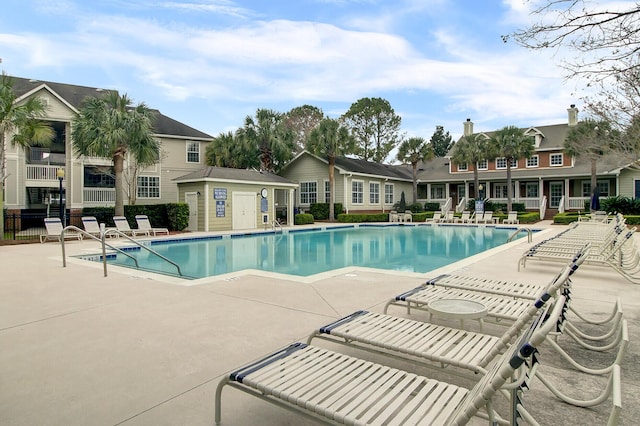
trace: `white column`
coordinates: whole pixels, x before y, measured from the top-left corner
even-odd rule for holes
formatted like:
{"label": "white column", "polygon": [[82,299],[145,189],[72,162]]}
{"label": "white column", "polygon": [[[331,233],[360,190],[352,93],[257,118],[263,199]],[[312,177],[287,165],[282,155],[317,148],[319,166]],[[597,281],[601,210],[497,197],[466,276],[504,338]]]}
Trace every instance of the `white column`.
{"label": "white column", "polygon": [[289,193],[287,207],[287,226],[291,227],[294,226],[294,219],[295,221],[294,212],[294,196],[295,190],[290,188]]}

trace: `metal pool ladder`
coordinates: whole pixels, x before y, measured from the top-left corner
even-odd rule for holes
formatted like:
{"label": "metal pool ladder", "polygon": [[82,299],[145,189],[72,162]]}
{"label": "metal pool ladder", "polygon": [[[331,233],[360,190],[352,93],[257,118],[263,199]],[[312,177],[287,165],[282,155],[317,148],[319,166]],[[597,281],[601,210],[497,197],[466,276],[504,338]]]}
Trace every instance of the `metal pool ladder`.
{"label": "metal pool ladder", "polygon": [[520,232],[525,231],[527,232],[528,236],[528,242],[531,243],[532,241],[532,230],[529,228],[520,227],[522,228],[517,228],[517,230],[507,239],[507,243],[513,241]]}
{"label": "metal pool ladder", "polygon": [[101,242],[102,246],[102,256],[104,273],[104,277],[107,277],[107,264],[106,247],[107,247],[132,259],[138,269],[140,268],[136,258],[122,250],[109,244],[105,241],[107,234],[125,238],[132,242],[139,247],[155,255],[176,267],[178,272],[179,276],[183,276],[179,265],[173,261],[169,259],[129,236],[115,229],[111,229],[105,232],[104,229],[104,224],[101,224],[101,238],[98,238],[75,226],[71,225],[64,228],[61,233],[61,242],[63,262],[63,267],[66,267],[65,240],[64,235],[67,230],[72,230],[80,233],[93,239]]}

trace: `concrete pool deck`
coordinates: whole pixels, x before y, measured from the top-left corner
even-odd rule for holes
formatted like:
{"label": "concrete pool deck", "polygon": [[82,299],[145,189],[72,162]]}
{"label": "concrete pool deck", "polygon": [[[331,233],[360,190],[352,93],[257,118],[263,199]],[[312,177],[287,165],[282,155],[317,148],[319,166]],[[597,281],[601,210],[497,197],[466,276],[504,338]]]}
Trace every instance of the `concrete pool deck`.
{"label": "concrete pool deck", "polygon": [[[277,275],[237,274],[219,279],[205,279],[189,286],[118,268],[109,268],[108,277],[103,277],[101,265],[75,260],[62,267],[60,244],[55,243],[0,246],[0,425],[213,425],[215,391],[218,381],[232,370],[292,342],[303,341],[315,329],[359,309],[381,312],[386,300],[416,286],[437,273],[404,274],[362,269],[342,270],[309,280],[285,279]],[[610,268],[583,265],[575,275],[574,307],[593,316],[610,312],[617,297],[621,297],[630,333],[631,345],[621,366],[623,382],[623,424],[635,424],[640,415],[639,356],[640,286],[632,285]],[[447,268],[458,273],[545,284],[560,270],[561,263],[530,262],[525,269],[517,273],[517,260],[526,248],[565,228],[540,222],[545,231],[534,235],[532,244],[525,238]],[[541,425],[604,425],[611,408],[611,399],[594,408],[577,408],[558,401],[538,380],[524,396],[525,405]],[[289,425],[316,423],[227,387],[223,393],[222,425]],[[543,346],[541,370],[570,395],[587,399],[603,389],[607,378],[578,373]],[[614,353],[596,354],[580,349],[564,336],[558,342],[584,363],[596,367],[614,358]],[[66,242],[67,255],[97,252],[98,244],[94,241]],[[335,349],[363,357],[372,355],[339,347]],[[446,370],[439,374],[428,370],[423,374],[447,379]],[[407,316],[401,308],[390,308],[390,315]],[[332,347],[328,342],[316,341],[317,346]],[[427,320],[427,316],[416,313],[410,316]],[[415,366],[399,364],[402,368],[417,370]],[[380,362],[398,364],[387,359],[375,358]]]}

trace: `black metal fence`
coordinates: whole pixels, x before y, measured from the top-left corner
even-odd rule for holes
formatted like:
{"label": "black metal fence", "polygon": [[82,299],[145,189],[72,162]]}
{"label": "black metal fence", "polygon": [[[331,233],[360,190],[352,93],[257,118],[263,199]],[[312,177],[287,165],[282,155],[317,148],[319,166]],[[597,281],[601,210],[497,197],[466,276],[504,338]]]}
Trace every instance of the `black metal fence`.
{"label": "black metal fence", "polygon": [[[21,212],[23,213],[5,213],[4,218],[4,240],[23,241],[28,242],[39,241],[40,235],[46,234],[46,229],[44,223],[44,219],[48,217],[45,213],[41,212],[31,213]],[[73,225],[82,228],[82,216],[80,213],[76,214],[68,214],[64,215],[64,226]]]}

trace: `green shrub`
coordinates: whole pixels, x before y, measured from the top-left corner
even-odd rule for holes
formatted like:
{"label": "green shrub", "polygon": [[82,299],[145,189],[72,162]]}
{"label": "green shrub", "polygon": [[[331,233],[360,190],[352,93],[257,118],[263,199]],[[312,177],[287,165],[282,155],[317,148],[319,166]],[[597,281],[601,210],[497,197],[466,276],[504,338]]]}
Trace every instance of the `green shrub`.
{"label": "green shrub", "polygon": [[432,217],[433,216],[433,212],[424,212],[422,213],[415,213],[412,218],[413,222],[424,222],[428,217]]}
{"label": "green shrub", "polygon": [[[166,205],[167,226],[169,230],[181,231],[188,227],[189,221],[189,208],[188,204],[184,203],[171,203]],[[153,225],[157,227],[157,225]]]}
{"label": "green shrub", "polygon": [[426,202],[424,206],[424,210],[427,211],[436,211],[440,210],[440,204],[436,202]]}
{"label": "green shrub", "polygon": [[[180,202],[180,207],[173,208],[179,204],[134,205],[124,205],[124,214],[131,227],[137,227],[135,217],[137,215],[147,215],[153,227],[166,227],[171,230],[184,230],[188,225],[188,205]],[[113,220],[115,212],[113,207],[87,207],[82,210],[82,216],[95,216],[99,224],[104,222],[107,227],[111,227],[115,226]],[[179,214],[174,212],[175,208],[183,212]],[[178,217],[186,213],[186,219]],[[171,211],[172,218],[169,217]]]}
{"label": "green shrub", "polygon": [[389,213],[377,213],[375,214],[340,214],[337,219],[339,222],[346,223],[354,223],[377,222],[388,222],[389,218]]}
{"label": "green shrub", "polygon": [[424,212],[423,205],[419,203],[415,203],[408,206],[407,206],[410,211],[415,214],[416,213]]}
{"label": "green shrub", "polygon": [[295,225],[299,225],[312,224],[314,223],[314,218],[313,214],[305,213],[299,213],[295,215],[294,222]]}
{"label": "green shrub", "polygon": [[640,215],[625,215],[625,223],[628,225],[639,225],[640,223]]}
{"label": "green shrub", "polygon": [[98,223],[105,223],[107,227],[114,227],[115,225],[113,220],[114,212],[114,207],[86,207],[88,208],[83,208],[82,213],[83,216],[93,216],[97,218]]}
{"label": "green shrub", "polygon": [[578,214],[573,212],[568,212],[570,213],[560,213],[554,216],[553,219],[553,223],[556,224],[568,224],[574,222],[578,220]]}
{"label": "green shrub", "polygon": [[[329,203],[314,203],[310,205],[310,213],[314,216],[315,220],[327,220],[329,217]],[[340,214],[342,213],[342,203],[334,203],[334,220]]]}

